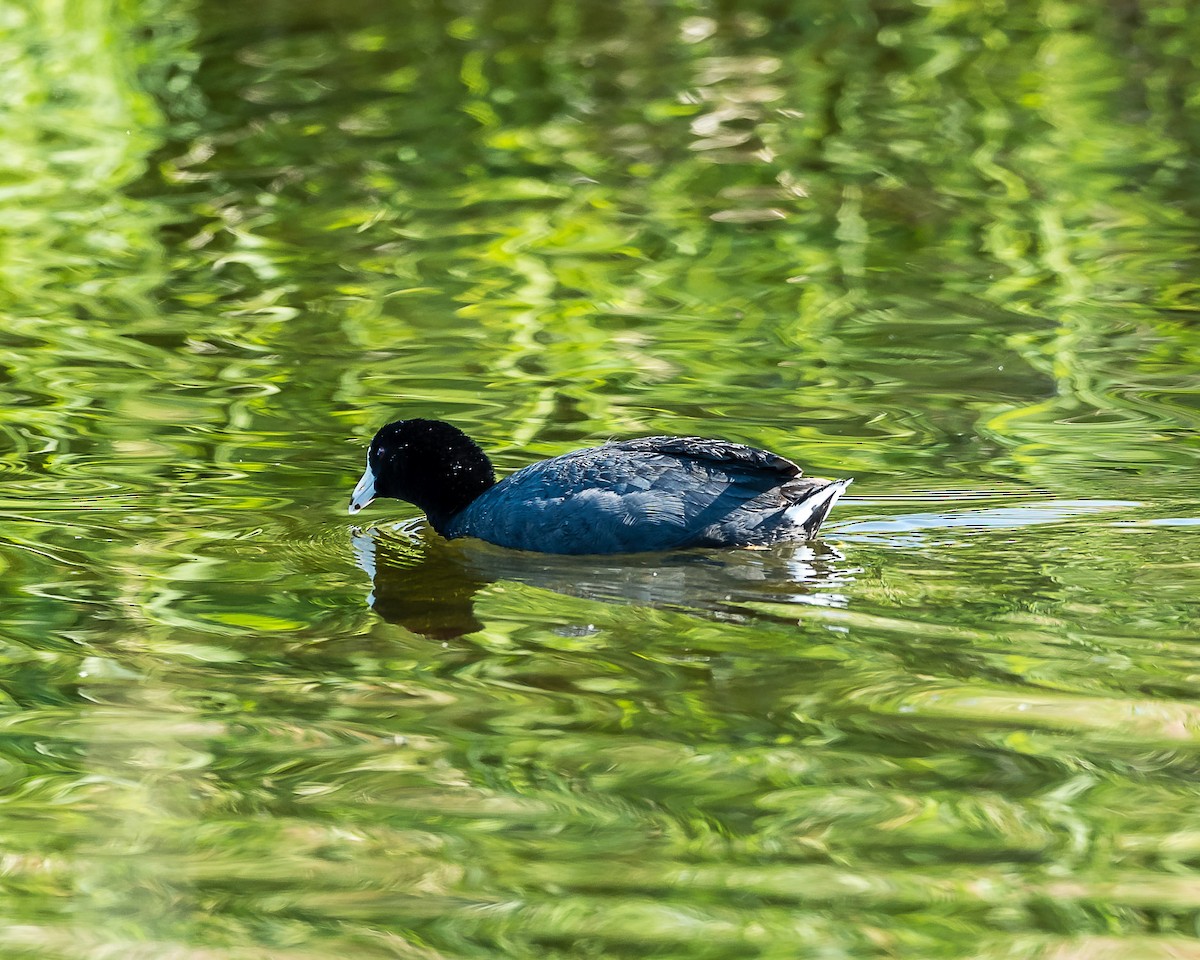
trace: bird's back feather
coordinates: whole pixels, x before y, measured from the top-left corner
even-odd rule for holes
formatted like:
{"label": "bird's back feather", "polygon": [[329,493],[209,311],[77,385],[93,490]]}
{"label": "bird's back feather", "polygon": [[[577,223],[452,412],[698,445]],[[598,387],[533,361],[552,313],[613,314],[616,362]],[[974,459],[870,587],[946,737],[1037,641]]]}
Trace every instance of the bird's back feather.
{"label": "bird's back feather", "polygon": [[[581,450],[525,467],[489,489],[445,525],[446,536],[474,536],[507,547],[557,553],[611,553],[675,549],[680,547],[763,544],[813,535],[845,484],[822,496],[832,482],[801,478],[801,468],[783,457],[743,445],[689,437],[649,437]],[[814,509],[806,511],[799,505],[812,498]]]}

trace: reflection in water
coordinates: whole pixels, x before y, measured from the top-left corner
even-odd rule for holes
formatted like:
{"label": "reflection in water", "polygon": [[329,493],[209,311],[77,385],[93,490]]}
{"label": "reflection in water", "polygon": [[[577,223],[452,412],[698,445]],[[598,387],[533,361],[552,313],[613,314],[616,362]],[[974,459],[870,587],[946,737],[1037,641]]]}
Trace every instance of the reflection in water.
{"label": "reflection in water", "polygon": [[484,624],[474,616],[473,603],[476,593],[486,585],[488,579],[475,576],[454,552],[442,549],[429,549],[413,534],[405,535],[405,528],[397,528],[397,536],[387,536],[377,527],[352,529],[351,541],[356,561],[371,579],[372,589],[366,601],[384,619],[431,638],[452,639],[480,629]]}
{"label": "reflection in water", "polygon": [[860,571],[849,564],[841,552],[822,541],[794,542],[763,549],[708,550],[620,556],[565,556],[510,550],[472,539],[447,542],[426,532],[422,520],[390,527],[352,528],[351,541],[357,564],[371,577],[373,588],[367,601],[380,616],[423,635],[444,639],[465,634],[483,626],[473,613],[473,598],[486,584],[508,580],[582,599],[675,608],[727,620],[744,620],[742,605],[759,602],[792,603],[843,608],[848,601],[843,591]]}

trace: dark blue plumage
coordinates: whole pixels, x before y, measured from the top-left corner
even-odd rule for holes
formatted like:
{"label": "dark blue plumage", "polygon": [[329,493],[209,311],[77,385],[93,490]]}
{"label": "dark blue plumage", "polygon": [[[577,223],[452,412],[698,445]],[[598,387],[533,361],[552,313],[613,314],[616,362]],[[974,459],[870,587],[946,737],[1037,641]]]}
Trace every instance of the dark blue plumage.
{"label": "dark blue plumage", "polygon": [[496,484],[485,453],[458,429],[438,421],[412,420],[388,424],[377,433],[369,450],[367,470],[355,491],[349,511],[355,513],[377,496],[396,496],[422,508],[437,531],[448,538],[476,537],[502,546],[558,554],[591,554],[655,551],[692,547],[747,546],[814,537],[830,508],[851,481],[807,479],[793,462],[766,451],[724,441],[687,437],[649,437],[580,450],[530,465]]}

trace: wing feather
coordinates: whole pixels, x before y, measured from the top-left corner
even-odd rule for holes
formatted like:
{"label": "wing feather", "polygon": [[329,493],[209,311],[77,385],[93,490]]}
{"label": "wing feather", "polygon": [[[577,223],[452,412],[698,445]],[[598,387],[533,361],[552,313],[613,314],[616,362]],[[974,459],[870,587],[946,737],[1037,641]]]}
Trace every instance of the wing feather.
{"label": "wing feather", "polygon": [[734,515],[740,528],[753,529],[773,514],[782,512],[790,501],[783,490],[801,475],[800,467],[783,457],[739,444],[689,437],[649,437],[581,450],[525,467],[490,489],[456,518],[448,535],[481,535],[500,545],[562,553],[597,553],[668,549],[713,541],[714,533]]}

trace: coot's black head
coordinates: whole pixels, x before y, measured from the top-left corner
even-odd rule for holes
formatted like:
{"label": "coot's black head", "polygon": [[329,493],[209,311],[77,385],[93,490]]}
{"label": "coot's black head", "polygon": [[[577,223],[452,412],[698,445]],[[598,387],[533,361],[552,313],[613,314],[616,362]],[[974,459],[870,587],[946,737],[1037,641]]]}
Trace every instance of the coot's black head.
{"label": "coot's black head", "polygon": [[492,465],[481,448],[457,428],[441,421],[410,419],[387,424],[376,433],[368,450],[366,471],[354,491],[349,508],[351,514],[357,513],[377,497],[392,497],[412,503],[423,510],[437,529],[495,483]]}

